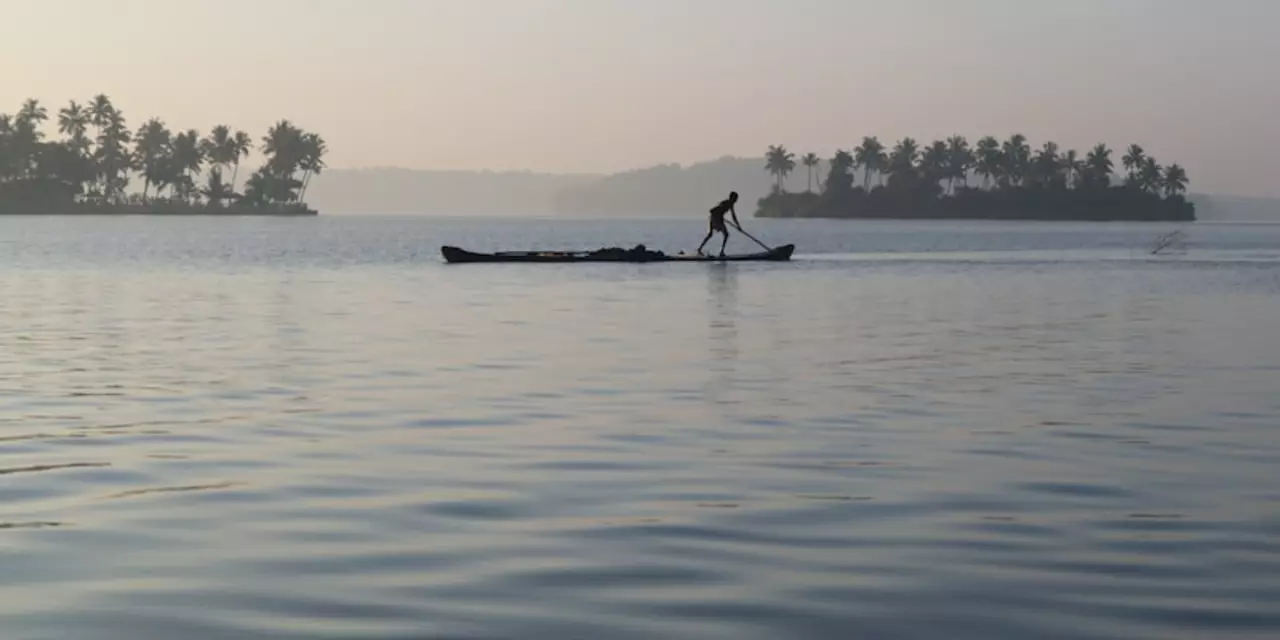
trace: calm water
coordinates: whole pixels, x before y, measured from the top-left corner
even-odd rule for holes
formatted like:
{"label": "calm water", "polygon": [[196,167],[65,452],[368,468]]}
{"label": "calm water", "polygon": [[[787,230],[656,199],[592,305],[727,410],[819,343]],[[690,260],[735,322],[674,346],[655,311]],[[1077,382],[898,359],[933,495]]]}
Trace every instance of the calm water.
{"label": "calm water", "polygon": [[1152,258],[1144,250],[1165,226],[746,221],[761,240],[799,245],[794,263],[721,265],[442,265],[439,244],[498,249],[646,244],[667,250],[690,249],[701,237],[703,221],[471,221],[407,218],[280,220],[0,218],[0,635],[7,639],[439,638],[1276,638],[1280,618],[1280,226],[1192,225],[1186,253]]}

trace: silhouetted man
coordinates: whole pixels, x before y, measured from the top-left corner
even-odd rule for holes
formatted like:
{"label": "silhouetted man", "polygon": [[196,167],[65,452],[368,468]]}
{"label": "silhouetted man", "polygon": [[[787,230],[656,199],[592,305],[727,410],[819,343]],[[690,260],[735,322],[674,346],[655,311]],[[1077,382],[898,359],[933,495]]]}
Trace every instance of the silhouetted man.
{"label": "silhouetted man", "polygon": [[723,258],[729,235],[725,222],[726,213],[732,214],[734,227],[741,227],[736,215],[735,205],[738,199],[736,191],[730,193],[728,199],[722,201],[710,210],[709,231],[697,250],[698,254],[702,254],[705,245],[718,230],[724,236],[719,256]]}

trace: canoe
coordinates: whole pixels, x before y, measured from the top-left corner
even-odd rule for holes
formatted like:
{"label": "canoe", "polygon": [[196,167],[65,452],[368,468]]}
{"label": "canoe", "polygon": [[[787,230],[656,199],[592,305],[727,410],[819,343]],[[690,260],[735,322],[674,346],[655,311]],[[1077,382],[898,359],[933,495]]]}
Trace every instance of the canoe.
{"label": "canoe", "polygon": [[724,262],[747,261],[786,261],[791,258],[795,245],[789,244],[758,253],[720,256],[712,255],[684,254],[668,255],[660,251],[648,250],[641,245],[631,249],[607,248],[591,251],[509,251],[489,253],[472,252],[453,246],[442,246],[441,251],[445,260],[450,263],[537,262],[557,263],[576,262]]}

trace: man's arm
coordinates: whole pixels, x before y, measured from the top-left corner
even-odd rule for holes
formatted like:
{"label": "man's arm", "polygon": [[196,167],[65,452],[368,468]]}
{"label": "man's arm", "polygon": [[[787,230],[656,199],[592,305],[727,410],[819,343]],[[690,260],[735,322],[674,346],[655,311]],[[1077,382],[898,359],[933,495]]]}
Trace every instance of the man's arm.
{"label": "man's arm", "polygon": [[730,211],[734,226],[740,228],[741,226],[738,220],[736,213],[736,205],[732,205]]}

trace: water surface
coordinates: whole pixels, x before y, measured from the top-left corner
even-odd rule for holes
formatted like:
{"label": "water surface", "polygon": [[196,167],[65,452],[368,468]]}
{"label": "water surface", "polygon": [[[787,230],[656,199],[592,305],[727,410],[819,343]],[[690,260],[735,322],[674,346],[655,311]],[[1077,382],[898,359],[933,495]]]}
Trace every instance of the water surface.
{"label": "water surface", "polygon": [[[1280,226],[746,221],[759,239],[799,245],[792,264],[442,265],[437,249],[443,242],[480,250],[635,245],[686,251],[701,240],[703,221],[475,221],[421,218],[167,219],[0,218],[0,629],[13,638],[1038,638],[1273,638],[1280,632],[1280,435],[1280,338]],[[1175,227],[1190,234],[1186,253],[1151,257],[1145,247]]]}

